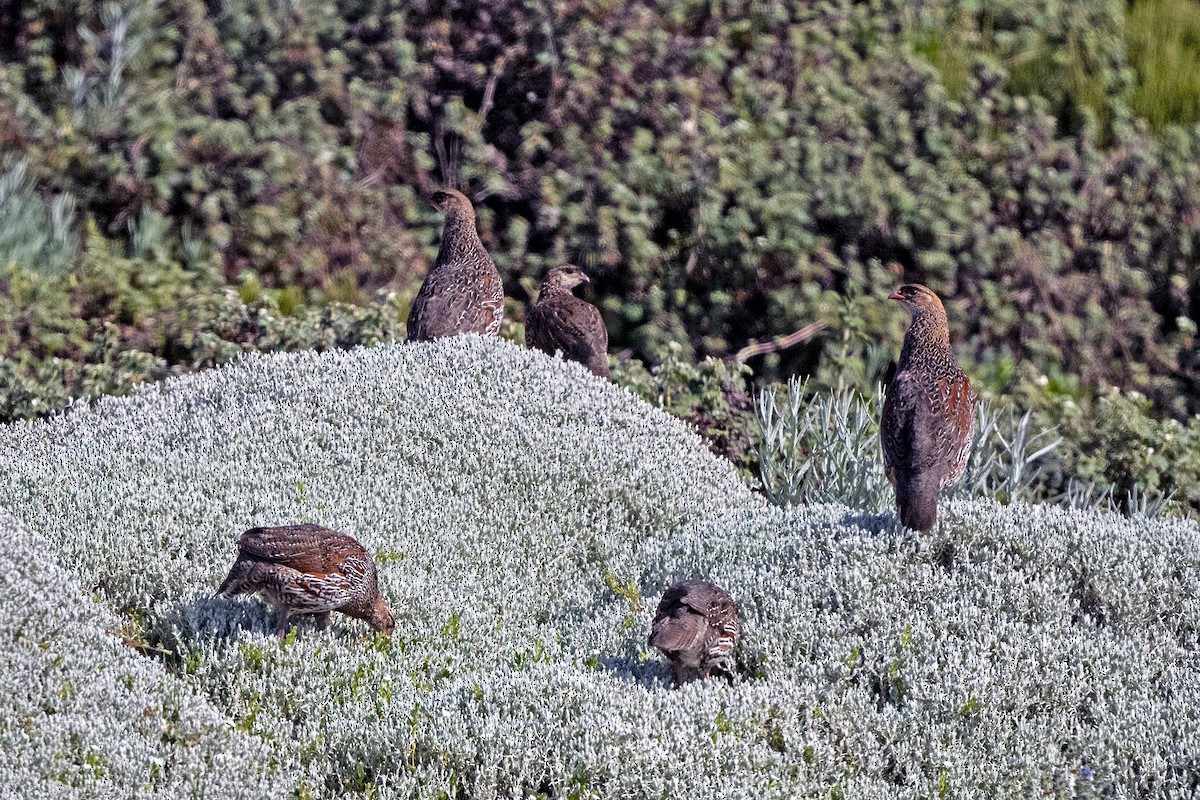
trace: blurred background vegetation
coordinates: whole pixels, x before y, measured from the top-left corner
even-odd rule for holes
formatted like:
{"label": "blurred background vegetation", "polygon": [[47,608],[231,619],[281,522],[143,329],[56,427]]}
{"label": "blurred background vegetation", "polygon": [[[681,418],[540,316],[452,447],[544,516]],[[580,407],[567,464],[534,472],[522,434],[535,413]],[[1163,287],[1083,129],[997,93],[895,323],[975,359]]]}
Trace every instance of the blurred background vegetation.
{"label": "blurred background vegetation", "polygon": [[[946,298],[958,351],[981,393],[1032,413],[1035,425],[1060,431],[1047,494],[1081,481],[1112,497],[1155,491],[1179,508],[1200,508],[1200,253],[1200,2],[1196,0],[916,0],[769,2],[765,0],[497,0],[487,3],[279,0],[0,0],[0,419],[50,414],[79,396],[126,391],[139,382],[229,361],[243,351],[339,347],[401,338],[408,305],[435,254],[440,217],[422,198],[441,184],[458,184],[478,201],[480,230],[506,280],[511,336],[519,339],[523,311],[546,269],[571,260],[592,273],[623,384],[695,423],[749,475],[758,475],[754,385],[809,375],[809,389],[872,394],[888,376],[907,320],[885,296],[900,281],[923,281]],[[795,346],[746,348],[802,330]]]}

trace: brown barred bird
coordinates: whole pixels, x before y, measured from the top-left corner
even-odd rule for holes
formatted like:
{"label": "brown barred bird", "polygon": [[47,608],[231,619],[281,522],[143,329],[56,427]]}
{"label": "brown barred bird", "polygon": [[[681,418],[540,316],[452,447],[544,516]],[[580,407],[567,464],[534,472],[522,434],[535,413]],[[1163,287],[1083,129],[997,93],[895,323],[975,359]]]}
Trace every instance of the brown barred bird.
{"label": "brown barred bird", "polygon": [[327,628],[331,612],[335,611],[364,620],[374,628],[390,636],[394,628],[394,616],[379,592],[375,564],[360,543],[352,537],[318,525],[299,525],[248,529],[238,539],[238,557],[218,591],[218,595],[232,596],[257,592],[278,609],[278,636],[285,636],[291,614],[312,614],[319,629]]}
{"label": "brown barred bird", "polygon": [[737,607],[727,592],[712,583],[700,580],[686,580],[676,584],[665,592],[657,608],[648,643],[663,652],[673,664],[676,685],[682,685],[692,671],[704,680],[714,667],[733,675],[733,652],[739,638],[740,624]]}
{"label": "brown barred bird", "polygon": [[568,265],[550,270],[543,283],[537,302],[530,307],[526,319],[526,344],[551,355],[560,350],[564,358],[582,363],[595,375],[606,378],[610,375],[607,357],[608,334],[599,310],[593,305],[573,295],[572,290],[580,284],[590,282],[589,278],[579,267]]}
{"label": "brown barred bird", "polygon": [[888,296],[904,305],[911,314],[911,325],[905,337],[895,377],[887,388],[882,412],[881,433],[886,474],[895,490],[899,520],[908,528],[928,533],[935,525],[939,492],[961,479],[968,462],[973,438],[975,401],[968,378],[958,364],[950,344],[946,312],[939,298],[923,285],[909,284]]}
{"label": "brown barred bird", "polygon": [[412,304],[407,322],[407,332],[409,341],[428,341],[436,338],[471,332],[497,336],[503,319],[504,301],[502,281],[493,261],[482,244],[476,229],[475,212],[469,199],[457,190],[443,189],[434,193],[430,199],[445,215],[439,254]]}

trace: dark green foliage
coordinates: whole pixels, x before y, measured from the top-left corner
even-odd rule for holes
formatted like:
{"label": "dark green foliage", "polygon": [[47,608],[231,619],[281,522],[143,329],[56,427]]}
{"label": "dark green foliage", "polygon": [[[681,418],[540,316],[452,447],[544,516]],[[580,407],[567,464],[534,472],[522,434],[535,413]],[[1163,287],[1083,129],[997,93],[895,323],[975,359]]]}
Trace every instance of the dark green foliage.
{"label": "dark green foliage", "polygon": [[1095,494],[1111,496],[1113,504],[1124,509],[1141,497],[1169,499],[1175,507],[1200,512],[1200,415],[1183,424],[1173,419],[1161,420],[1153,417],[1149,400],[1138,394],[1125,395],[1114,392],[1084,406],[1068,400],[1055,403],[1043,411],[1042,420],[1056,422],[1065,442],[1050,458],[1058,472],[1053,486],[1066,493],[1070,484],[1092,487]]}
{"label": "dark green foliage", "polygon": [[514,320],[546,269],[570,260],[590,270],[614,349],[650,362],[676,341],[682,359],[727,358],[744,346],[824,322],[828,327],[795,347],[750,361],[764,378],[804,372],[831,386],[874,383],[899,342],[903,314],[882,299],[900,280],[923,280],[945,297],[964,361],[1030,363],[1088,386],[1143,391],[1159,412],[1182,417],[1200,410],[1195,334],[1200,308],[1200,130],[1171,129],[1151,138],[1122,100],[1135,85],[1123,45],[1125,15],[1120,2],[883,3],[601,2],[503,0],[467,5],[350,0],[321,4],[254,0],[129,0],[118,5],[37,0],[13,6],[0,34],[0,144],[28,161],[23,214],[47,214],[61,198],[75,198],[75,233],[87,241],[63,269],[45,248],[9,248],[4,269],[13,309],[0,330],[15,375],[62,371],[67,395],[82,391],[77,372],[103,361],[97,338],[156,358],[152,375],[216,360],[197,348],[225,286],[271,297],[283,317],[336,301],[363,304],[382,288],[410,298],[432,259],[440,218],[422,197],[440,183],[458,182],[478,200],[481,232],[506,280]]}
{"label": "dark green foliage", "polygon": [[697,364],[688,359],[682,346],[674,343],[665,347],[659,364],[648,370],[640,360],[618,360],[612,372],[612,380],[671,414],[689,422],[709,441],[712,450],[733,462],[745,477],[753,477],[757,457],[755,415],[749,382],[752,372],[744,365],[708,357]]}
{"label": "dark green foliage", "polygon": [[1008,74],[1007,92],[1015,96],[1040,97],[1054,114],[1063,133],[1078,134],[1090,119],[1101,119],[1109,126],[1120,113],[1119,100],[1130,84],[1123,39],[1123,4],[1118,0],[1058,3],[1000,0],[981,4],[956,0],[938,0],[918,6],[913,15],[911,39],[913,51],[936,68],[952,97],[969,102],[971,65],[984,61],[1000,65]]}
{"label": "dark green foliage", "polygon": [[1131,97],[1131,104],[1134,110],[1148,121],[1154,130],[1162,130],[1167,124],[1193,124],[1200,120],[1200,25],[1200,3],[1195,0],[1137,0],[1129,4],[1126,23],[1130,62],[1137,74],[1137,85]]}
{"label": "dark green foliage", "polygon": [[[365,306],[333,302],[322,307],[296,306],[288,290],[244,290],[245,300],[235,291],[191,287],[168,269],[162,275],[148,269],[132,270],[129,259],[112,253],[111,244],[93,231],[80,273],[70,279],[46,278],[11,266],[3,276],[7,290],[0,298],[0,329],[15,356],[0,357],[0,418],[8,420],[42,415],[63,409],[74,397],[127,393],[134,385],[186,371],[230,362],[242,353],[342,348],[403,339],[405,310],[390,292]],[[57,314],[34,313],[46,309],[57,309]],[[12,343],[24,341],[24,350]]]}

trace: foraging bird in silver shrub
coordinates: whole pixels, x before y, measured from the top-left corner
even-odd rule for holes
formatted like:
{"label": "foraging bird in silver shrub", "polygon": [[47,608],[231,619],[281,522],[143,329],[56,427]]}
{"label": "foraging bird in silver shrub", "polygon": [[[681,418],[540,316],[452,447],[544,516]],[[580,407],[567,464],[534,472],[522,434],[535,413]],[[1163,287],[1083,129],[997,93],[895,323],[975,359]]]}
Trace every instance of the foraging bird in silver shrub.
{"label": "foraging bird in silver shrub", "polygon": [[243,533],[238,540],[238,557],[218,591],[219,595],[232,596],[257,592],[278,609],[278,636],[284,637],[291,614],[312,614],[319,629],[327,627],[331,612],[335,611],[364,620],[374,628],[390,636],[394,629],[394,616],[379,592],[375,564],[361,544],[352,537],[318,525],[304,524],[281,527],[253,528]]}
{"label": "foraging bird in silver shrub", "polygon": [[576,286],[590,282],[590,278],[577,266],[567,265],[550,270],[543,283],[537,302],[530,307],[526,319],[526,341],[529,346],[552,355],[560,350],[564,358],[582,363],[595,375],[606,378],[610,375],[607,358],[608,334],[599,310],[593,305],[575,296],[572,291]]}
{"label": "foraging bird in silver shrub", "polygon": [[476,229],[476,217],[471,201],[462,193],[452,189],[442,189],[433,194],[431,200],[445,215],[442,237],[436,261],[426,276],[412,305],[407,322],[407,336],[410,341],[422,341],[469,332],[497,336],[503,319],[504,301],[502,280]]}
{"label": "foraging bird in silver shrub", "polygon": [[927,533],[936,523],[938,496],[943,489],[956,483],[962,476],[968,463],[973,439],[975,401],[968,378],[960,367],[950,344],[948,322],[944,306],[935,293],[922,285],[910,284],[889,295],[907,308],[913,321],[906,335],[895,375],[887,389],[880,423],[886,476],[895,489],[899,520],[907,527]]}
{"label": "foraging bird in silver shrub", "polygon": [[660,601],[652,625],[649,643],[664,653],[673,665],[676,685],[684,684],[689,671],[706,680],[713,667],[733,675],[733,654],[740,632],[740,622],[736,605],[728,593],[714,584],[701,580],[685,580],[667,589]]}

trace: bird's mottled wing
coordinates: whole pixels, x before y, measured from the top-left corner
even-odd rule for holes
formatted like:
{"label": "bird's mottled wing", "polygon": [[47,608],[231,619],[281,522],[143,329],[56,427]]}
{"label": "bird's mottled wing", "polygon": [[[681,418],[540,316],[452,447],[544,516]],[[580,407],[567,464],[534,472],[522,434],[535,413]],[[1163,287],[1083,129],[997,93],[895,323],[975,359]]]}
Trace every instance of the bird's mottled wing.
{"label": "bird's mottled wing", "polygon": [[710,630],[709,638],[706,642],[706,659],[713,662],[723,661],[731,657],[740,635],[740,620],[735,603],[726,595],[715,599],[709,609],[708,619]]}
{"label": "bird's mottled wing", "polygon": [[943,488],[954,484],[962,477],[970,457],[970,451],[973,441],[975,417],[975,399],[967,376],[960,372],[953,377],[939,381],[939,395],[945,398],[945,410],[943,418],[947,426],[944,455],[946,470],[941,482]]}
{"label": "bird's mottled wing", "polygon": [[503,320],[504,304],[503,284],[501,277],[489,258],[490,269],[484,270],[479,285],[482,330],[480,332],[486,335],[498,335]]}
{"label": "bird's mottled wing", "polygon": [[338,570],[325,574],[317,575],[300,572],[276,589],[276,594],[288,608],[297,613],[321,613],[327,611],[337,610],[353,601],[356,597],[355,584],[351,578]]}
{"label": "bird's mottled wing", "polygon": [[491,335],[497,334],[503,319],[503,288],[501,278],[489,261],[486,269],[451,268],[430,273],[413,303],[409,319],[408,334],[413,341],[425,340],[469,332]]}
{"label": "bird's mottled wing", "polygon": [[913,475],[936,469],[935,474],[950,474],[965,448],[969,448],[973,421],[973,405],[969,383],[963,374],[926,383],[913,373],[903,372],[896,375],[887,391],[881,424],[885,465],[890,477],[901,464]]}
{"label": "bird's mottled wing", "polygon": [[471,330],[468,318],[471,314],[474,299],[469,288],[457,281],[448,280],[456,276],[440,273],[429,276],[414,301],[410,314],[408,329],[408,339],[416,341],[427,340],[454,335]]}
{"label": "bird's mottled wing", "polygon": [[355,556],[365,556],[365,551],[359,543],[351,537],[318,525],[302,525],[249,529],[239,538],[238,547],[241,553],[260,560],[284,565],[303,573],[318,575],[338,570],[346,559]]}
{"label": "bird's mottled wing", "polygon": [[550,354],[560,350],[568,359],[590,364],[598,355],[607,356],[607,332],[598,309],[584,301],[572,297],[556,299],[534,305],[530,310],[527,320],[526,338],[529,345]]}
{"label": "bird's mottled wing", "polygon": [[911,463],[916,413],[914,401],[920,388],[918,383],[912,378],[911,373],[898,373],[886,389],[881,420],[881,439],[885,469],[889,482],[895,485],[895,473],[897,466]]}

